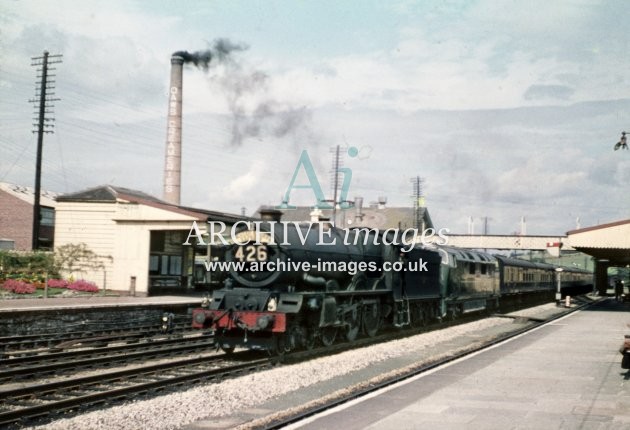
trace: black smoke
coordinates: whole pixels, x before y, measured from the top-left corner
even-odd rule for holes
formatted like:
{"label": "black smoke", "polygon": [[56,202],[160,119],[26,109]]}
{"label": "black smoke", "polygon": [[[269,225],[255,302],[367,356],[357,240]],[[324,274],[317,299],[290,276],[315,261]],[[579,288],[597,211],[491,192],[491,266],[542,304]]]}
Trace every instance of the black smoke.
{"label": "black smoke", "polygon": [[250,67],[233,53],[248,50],[248,45],[233,42],[227,39],[216,39],[208,50],[193,52],[181,51],[172,54],[183,58],[185,63],[193,64],[206,72],[212,86],[218,89],[224,96],[231,113],[231,132],[230,145],[236,147],[241,146],[244,140],[253,138],[261,140],[269,136],[277,138],[293,136],[298,132],[309,133],[307,125],[311,114],[305,107],[298,107],[279,101],[273,96],[270,83],[271,79],[266,73]]}
{"label": "black smoke", "polygon": [[212,61],[224,62],[230,58],[230,54],[235,51],[244,51],[248,49],[247,45],[235,43],[227,39],[220,38],[214,41],[211,47],[205,50],[193,52],[183,51],[177,51],[171,55],[182,57],[185,63],[191,63],[207,72]]}
{"label": "black smoke", "polygon": [[[293,106],[276,100],[273,96],[270,83],[271,79],[267,74],[257,70],[250,70],[241,64],[230,64],[229,72],[214,80],[222,89],[232,115],[231,137],[230,146],[240,146],[247,139],[255,139],[262,140],[269,136],[281,138],[293,135],[301,128],[305,128],[311,114],[306,108]],[[247,101],[252,99],[258,100],[254,106]]]}

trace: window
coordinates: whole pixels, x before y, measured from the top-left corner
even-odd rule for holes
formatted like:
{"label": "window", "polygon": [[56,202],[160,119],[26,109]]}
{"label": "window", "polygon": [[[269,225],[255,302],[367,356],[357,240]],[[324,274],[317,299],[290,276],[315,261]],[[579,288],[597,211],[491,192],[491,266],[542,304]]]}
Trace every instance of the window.
{"label": "window", "polygon": [[159,256],[155,255],[151,255],[150,258],[150,265],[149,269],[150,273],[155,274],[157,274],[159,269]]}
{"label": "window", "polygon": [[180,276],[182,273],[182,256],[178,255],[169,255],[165,254],[159,255],[154,254],[150,255],[149,264],[149,270],[151,275],[172,276]]}
{"label": "window", "polygon": [[181,275],[182,257],[180,256],[170,256],[169,269],[169,274],[172,275]]}
{"label": "window", "polygon": [[165,248],[165,242],[166,236],[165,231],[151,231],[150,244],[150,252],[164,252]]}
{"label": "window", "polygon": [[40,207],[40,225],[45,226],[54,226],[54,224],[55,216],[54,209],[46,207]]}

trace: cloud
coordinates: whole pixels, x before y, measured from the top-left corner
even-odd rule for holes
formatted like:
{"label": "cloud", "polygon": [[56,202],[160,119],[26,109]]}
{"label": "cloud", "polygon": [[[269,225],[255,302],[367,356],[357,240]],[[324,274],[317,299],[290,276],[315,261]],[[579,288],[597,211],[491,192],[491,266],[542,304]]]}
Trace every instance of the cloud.
{"label": "cloud", "polygon": [[569,100],[574,91],[572,88],[562,85],[532,85],[524,92],[523,98],[526,100],[548,99],[555,100]]}
{"label": "cloud", "polygon": [[249,171],[231,181],[223,192],[225,198],[233,198],[234,195],[245,195],[253,190],[257,182],[261,179],[260,176],[264,171],[263,163],[256,161],[252,165]]}
{"label": "cloud", "polygon": [[[11,169],[7,180],[31,184],[33,160],[30,104],[35,76],[28,57],[41,54],[44,39],[50,52],[65,55],[57,74],[57,134],[46,137],[44,183],[69,192],[111,180],[161,195],[170,54],[178,49],[202,49],[206,41],[223,35],[250,45],[248,52],[237,52],[241,68],[218,67],[212,74],[187,66],[184,72],[183,203],[240,213],[240,207],[280,203],[302,149],[308,149],[325,193],[329,193],[330,148],[338,144],[371,149],[345,163],[354,170],[350,193],[363,195],[368,202],[386,194],[391,205],[409,205],[409,177],[424,176],[429,207],[435,223],[465,232],[467,216],[492,218],[491,232],[513,231],[522,214],[528,217],[530,232],[557,232],[571,226],[577,213],[586,224],[628,216],[628,154],[611,151],[630,115],[630,102],[619,89],[627,85],[626,29],[617,22],[623,2],[516,2],[462,1],[443,2],[399,2],[353,8],[352,21],[333,7],[325,10],[326,28],[340,27],[332,44],[329,32],[304,31],[317,28],[319,16],[307,12],[322,8],[316,2],[301,6],[298,14],[291,3],[270,9],[250,22],[251,10],[242,6],[182,8],[161,3],[150,9],[133,2],[108,1],[97,8],[88,2],[5,2],[2,19],[0,87],[0,152],[11,155],[0,160],[0,176]],[[276,26],[280,15],[292,25]],[[314,197],[307,190],[303,200],[310,203]],[[308,26],[295,18],[308,15]],[[370,32],[373,38],[355,37]]]}

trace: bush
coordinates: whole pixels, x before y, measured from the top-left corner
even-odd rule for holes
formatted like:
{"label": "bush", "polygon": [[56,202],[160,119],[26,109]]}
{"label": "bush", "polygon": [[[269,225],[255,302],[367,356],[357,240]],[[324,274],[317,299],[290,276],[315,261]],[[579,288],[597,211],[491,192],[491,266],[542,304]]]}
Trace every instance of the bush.
{"label": "bush", "polygon": [[2,288],[3,289],[16,294],[31,294],[35,292],[37,288],[33,285],[25,282],[9,279],[3,283]]}
{"label": "bush", "polygon": [[19,251],[10,251],[0,250],[0,267],[1,265],[4,272],[16,272],[33,273],[38,272],[43,273],[48,272],[57,274],[57,269],[54,263],[54,255],[52,252],[38,251],[25,252]]}
{"label": "bush", "polygon": [[70,283],[66,280],[62,279],[49,279],[48,282],[48,287],[53,288],[67,288],[69,284]]}
{"label": "bush", "polygon": [[99,288],[93,283],[88,281],[82,280],[77,280],[67,285],[67,289],[72,290],[78,291],[89,292],[94,293],[99,291]]}

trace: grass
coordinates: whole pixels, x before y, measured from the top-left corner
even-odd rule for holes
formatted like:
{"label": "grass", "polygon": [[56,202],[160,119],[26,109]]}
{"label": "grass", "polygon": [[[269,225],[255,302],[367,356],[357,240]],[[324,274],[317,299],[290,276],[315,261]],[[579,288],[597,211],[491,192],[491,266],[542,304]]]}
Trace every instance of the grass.
{"label": "grass", "polygon": [[[67,289],[63,288],[53,288],[49,287],[48,290],[48,297],[50,297],[56,295],[61,294],[65,291],[69,291]],[[24,295],[26,298],[26,296],[31,297],[43,297],[44,295],[45,290],[44,289],[40,289],[38,288],[35,292],[35,293],[28,295]]]}

